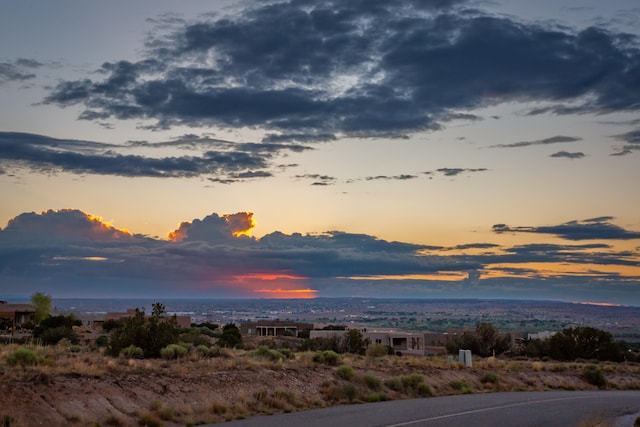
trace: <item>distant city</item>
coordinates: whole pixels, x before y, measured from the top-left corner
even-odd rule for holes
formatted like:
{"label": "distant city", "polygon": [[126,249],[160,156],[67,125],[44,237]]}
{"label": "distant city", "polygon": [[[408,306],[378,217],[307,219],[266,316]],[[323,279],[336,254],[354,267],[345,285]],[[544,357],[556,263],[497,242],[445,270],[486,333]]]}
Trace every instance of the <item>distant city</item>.
{"label": "distant city", "polygon": [[59,299],[54,297],[52,303],[53,312],[66,313],[71,312],[87,316],[135,308],[151,312],[151,304],[162,301],[170,314],[189,315],[194,323],[210,322],[222,325],[229,323],[240,323],[264,319],[276,319],[367,328],[381,328],[414,331],[446,332],[451,330],[474,329],[477,322],[490,322],[502,332],[538,333],[544,331],[560,331],[568,327],[589,326],[610,332],[616,339],[630,342],[640,342],[640,307],[614,306],[549,301],[429,299],[422,300],[412,299],[341,298],[240,300],[168,299]]}

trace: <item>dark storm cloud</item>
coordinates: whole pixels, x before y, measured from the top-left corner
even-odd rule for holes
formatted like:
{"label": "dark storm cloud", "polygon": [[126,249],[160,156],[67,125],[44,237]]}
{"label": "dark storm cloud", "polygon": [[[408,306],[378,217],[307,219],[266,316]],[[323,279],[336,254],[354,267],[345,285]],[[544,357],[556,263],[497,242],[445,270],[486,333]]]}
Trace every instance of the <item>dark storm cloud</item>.
{"label": "dark storm cloud", "polygon": [[[135,289],[144,294],[198,295],[248,296],[238,283],[237,276],[272,274],[294,275],[324,296],[353,295],[354,290],[360,290],[371,296],[425,295],[442,292],[452,296],[469,297],[468,290],[481,288],[483,297],[490,297],[489,291],[513,296],[523,290],[550,291],[557,283],[577,295],[588,285],[626,286],[630,280],[640,279],[615,273],[598,272],[596,267],[582,274],[581,265],[638,266],[638,252],[616,252],[608,244],[596,243],[573,245],[525,245],[505,248],[486,243],[477,243],[448,248],[382,240],[370,235],[332,231],[320,234],[288,234],[273,232],[258,239],[240,234],[253,228],[253,214],[246,212],[223,215],[214,214],[182,223],[164,240],[137,235],[106,223],[99,218],[77,210],[64,210],[22,214],[12,219],[0,233],[0,294],[19,285],[28,292],[39,290],[54,294],[65,292],[70,295],[125,295]],[[531,262],[556,263],[576,267],[576,272],[569,274],[563,272],[550,276],[531,267]],[[481,271],[497,271],[525,276],[514,280],[482,278]],[[440,272],[468,277],[454,282],[405,276],[436,275]],[[478,255],[451,255],[451,249],[489,249]],[[583,222],[596,225],[612,219],[604,216]]]}
{"label": "dark storm cloud", "polygon": [[551,154],[550,157],[555,158],[563,158],[576,159],[580,159],[585,157],[585,154],[581,152],[573,152],[562,151]]}
{"label": "dark storm cloud", "polygon": [[258,2],[234,15],[214,18],[203,16],[199,22],[187,23],[173,22],[168,30],[151,34],[146,46],[147,60],[105,63],[100,70],[106,78],[60,82],[44,101],[61,106],[79,104],[85,107],[80,117],[88,120],[123,119],[150,119],[159,129],[175,125],[236,127],[254,126],[273,133],[266,137],[268,142],[325,140],[344,135],[357,136],[396,135],[428,129],[440,129],[439,122],[456,118],[457,111],[514,101],[548,101],[556,103],[555,113],[637,111],[640,106],[640,55],[635,37],[594,27],[578,30],[493,16],[478,10],[464,9],[464,1],[312,1],[298,0],[287,2]]}
{"label": "dark storm cloud", "polygon": [[581,141],[583,138],[568,136],[554,136],[546,139],[531,141],[524,141],[508,144],[501,144],[490,146],[496,148],[517,148],[530,146],[535,145],[546,145],[551,144],[572,142]]}
{"label": "dark storm cloud", "polygon": [[[189,135],[171,141],[156,143],[130,142],[125,145],[119,145],[88,141],[59,139],[40,135],[11,132],[0,132],[0,163],[7,168],[20,164],[39,171],[63,171],[80,174],[84,173],[133,177],[189,177],[205,175],[214,175],[221,179],[233,178],[237,179],[268,177],[272,175],[267,169],[276,156],[288,151],[298,152],[310,149],[302,145],[269,143],[235,143],[212,138]],[[169,147],[193,150],[199,150],[198,155],[174,157],[149,157],[118,153],[138,147],[159,148]]]}
{"label": "dark storm cloud", "polygon": [[505,224],[494,224],[493,231],[497,233],[528,233],[551,234],[569,240],[590,240],[594,239],[611,240],[623,240],[640,239],[640,232],[627,230],[610,222],[614,218],[608,217],[601,217],[579,221],[571,221],[560,225],[535,227],[531,226],[525,226],[511,227]]}

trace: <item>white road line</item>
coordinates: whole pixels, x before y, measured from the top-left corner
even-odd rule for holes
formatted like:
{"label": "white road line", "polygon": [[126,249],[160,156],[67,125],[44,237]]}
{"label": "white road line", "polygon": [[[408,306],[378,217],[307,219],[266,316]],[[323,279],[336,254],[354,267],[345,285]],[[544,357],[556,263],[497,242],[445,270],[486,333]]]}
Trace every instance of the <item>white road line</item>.
{"label": "white road line", "polygon": [[410,421],[402,423],[388,425],[385,427],[395,427],[406,426],[419,423],[449,418],[464,415],[508,408],[512,407],[523,406],[534,404],[558,401],[580,399],[592,397],[589,395],[585,396],[579,396],[540,400],[522,402],[499,406],[461,412],[439,416]]}

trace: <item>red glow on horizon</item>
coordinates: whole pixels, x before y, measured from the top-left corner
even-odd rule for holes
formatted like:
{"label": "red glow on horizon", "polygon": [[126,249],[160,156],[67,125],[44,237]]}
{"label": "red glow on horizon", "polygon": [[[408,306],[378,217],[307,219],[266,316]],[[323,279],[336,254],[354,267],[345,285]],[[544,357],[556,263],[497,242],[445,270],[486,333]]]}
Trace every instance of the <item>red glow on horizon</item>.
{"label": "red glow on horizon", "polygon": [[286,289],[278,288],[274,289],[258,289],[253,292],[264,294],[270,298],[297,299],[311,299],[316,297],[318,291],[309,288],[305,289]]}
{"label": "red glow on horizon", "polygon": [[306,286],[307,277],[300,276],[286,272],[271,272],[243,274],[234,276],[235,282],[235,286],[243,288],[250,293],[260,294],[262,297],[271,298],[294,299],[303,299],[316,298],[318,291]]}
{"label": "red glow on horizon", "polygon": [[576,304],[585,305],[601,306],[606,307],[621,307],[621,304],[610,303],[604,302],[593,302],[583,301],[581,302],[576,302]]}
{"label": "red glow on horizon", "polygon": [[254,273],[256,274],[236,275],[235,278],[242,281],[247,279],[252,280],[258,280],[271,281],[284,279],[287,280],[305,280],[306,277],[287,274],[277,273]]}

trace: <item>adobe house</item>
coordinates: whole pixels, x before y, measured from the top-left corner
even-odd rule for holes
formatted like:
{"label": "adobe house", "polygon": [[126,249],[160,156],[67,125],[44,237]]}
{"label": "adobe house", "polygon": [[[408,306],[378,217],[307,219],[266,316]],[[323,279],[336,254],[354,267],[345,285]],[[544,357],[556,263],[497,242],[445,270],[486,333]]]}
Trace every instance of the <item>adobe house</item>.
{"label": "adobe house", "polygon": [[13,323],[13,329],[18,328],[26,323],[34,321],[35,317],[35,307],[30,304],[17,304],[7,303],[7,301],[1,300],[0,303],[0,318],[10,319]]}
{"label": "adobe house", "polygon": [[304,330],[313,330],[313,324],[290,321],[274,320],[259,320],[255,322],[245,322],[240,325],[240,332],[247,335],[270,336],[288,336],[299,337]]}

